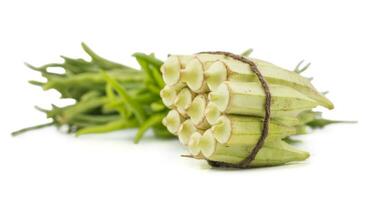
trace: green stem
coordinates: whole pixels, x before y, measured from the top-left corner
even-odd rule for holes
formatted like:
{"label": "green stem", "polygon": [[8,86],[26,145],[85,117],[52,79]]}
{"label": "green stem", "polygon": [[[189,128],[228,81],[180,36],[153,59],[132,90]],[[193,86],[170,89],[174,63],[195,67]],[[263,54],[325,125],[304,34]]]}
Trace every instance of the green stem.
{"label": "green stem", "polygon": [[[76,75],[70,77],[60,78],[52,78],[54,79],[48,81],[48,83],[44,84],[43,89],[46,90],[53,88],[60,87],[75,87],[80,88],[87,85],[98,84],[104,84],[106,81],[104,77],[100,74],[94,73],[86,73],[82,74]],[[126,76],[122,75],[121,76],[115,75],[109,75],[111,76],[116,80],[121,83],[124,83],[129,86],[131,84],[139,83],[144,80],[142,74],[131,74],[130,76]]]}
{"label": "green stem", "polygon": [[87,115],[83,114],[75,117],[74,118],[75,121],[83,121],[97,124],[108,123],[108,122],[117,120],[121,117],[120,116],[116,114],[117,115]]}
{"label": "green stem", "polygon": [[163,88],[165,85],[164,81],[160,73],[157,69],[153,68],[151,68],[151,69],[153,80],[155,80],[155,81],[160,88]]}
{"label": "green stem", "polygon": [[44,84],[47,84],[39,81],[31,80],[27,82],[31,83],[30,84],[42,87]]}
{"label": "green stem", "polygon": [[101,98],[94,99],[87,101],[82,102],[82,101],[70,107],[66,108],[66,109],[63,114],[63,116],[64,120],[68,121],[72,119],[74,117],[81,113],[83,113],[89,110],[100,106],[104,104],[108,101],[108,98],[106,97],[99,97]]}
{"label": "green stem", "polygon": [[149,91],[155,94],[160,94],[160,89],[154,85],[153,85],[150,83],[145,83],[146,86]]}
{"label": "green stem", "polygon": [[130,69],[134,69],[128,66],[127,66],[117,63],[110,61],[102,57],[97,54],[84,43],[81,44],[84,51],[91,57],[93,61],[95,61],[101,65],[103,69],[123,68]]}
{"label": "green stem", "polygon": [[[110,100],[111,102],[108,104],[106,105],[110,108],[113,108],[117,110],[123,118],[127,119],[128,118],[130,114],[129,112],[128,105],[123,101],[118,101],[114,92],[113,89],[112,85],[107,83],[105,88],[106,94]],[[121,106],[122,105],[124,106]]]}
{"label": "green stem", "polygon": [[127,128],[133,128],[137,126],[137,124],[134,120],[128,121],[124,119],[118,119],[120,120],[113,121],[103,125],[93,126],[84,128],[77,131],[76,134],[77,137],[83,135],[87,134],[91,134],[108,133],[109,132]]}
{"label": "green stem", "polygon": [[50,123],[41,124],[25,128],[15,131],[10,134],[13,136],[17,136],[29,131],[38,129],[54,125],[56,123],[52,122],[48,122]]}
{"label": "green stem", "polygon": [[110,77],[107,73],[103,72],[105,77],[107,81],[119,94],[123,99],[126,104],[128,104],[128,107],[134,114],[139,123],[143,123],[145,120],[145,113],[143,109],[140,104],[132,99],[132,98],[126,91],[117,81]]}
{"label": "green stem", "polygon": [[140,53],[138,52],[133,54],[134,57],[137,58],[141,59],[151,64],[152,64],[159,69],[160,69],[160,66],[163,65],[163,61],[162,61],[158,59],[153,56],[144,54],[145,53]]}
{"label": "green stem", "polygon": [[164,118],[165,114],[161,113],[162,114],[157,114],[152,116],[143,123],[142,124],[139,128],[136,134],[134,141],[134,143],[138,143],[141,139],[146,131],[153,126],[157,124],[161,123],[162,119]]}
{"label": "green stem", "polygon": [[141,67],[144,72],[145,70],[145,72],[149,81],[150,79],[152,83],[153,81],[154,83],[154,78],[150,68],[149,63],[143,60],[144,59],[136,58],[137,61]]}

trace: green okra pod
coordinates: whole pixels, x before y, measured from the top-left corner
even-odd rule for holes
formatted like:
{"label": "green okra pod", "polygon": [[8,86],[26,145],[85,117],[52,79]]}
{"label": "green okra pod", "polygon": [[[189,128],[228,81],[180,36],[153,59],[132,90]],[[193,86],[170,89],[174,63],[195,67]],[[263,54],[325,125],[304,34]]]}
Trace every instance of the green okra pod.
{"label": "green okra pod", "polygon": [[[231,114],[239,114],[248,115],[263,116],[264,112],[265,95],[259,83],[251,82],[223,82],[216,90],[209,93],[209,100],[217,106],[220,112]],[[285,86],[270,84],[270,90],[272,98],[271,103],[271,113],[272,117],[291,116],[296,116],[302,111],[311,109],[317,106],[317,102],[290,88]]]}
{"label": "green okra pod", "polygon": [[[263,119],[259,117],[243,116],[223,115],[217,120],[216,124],[211,127],[211,131],[213,135],[219,143],[224,144],[239,144],[252,145],[256,144],[261,135]],[[268,135],[265,141],[279,140],[288,136],[296,134],[296,127],[283,125],[280,121],[271,120],[269,124],[269,130]]]}

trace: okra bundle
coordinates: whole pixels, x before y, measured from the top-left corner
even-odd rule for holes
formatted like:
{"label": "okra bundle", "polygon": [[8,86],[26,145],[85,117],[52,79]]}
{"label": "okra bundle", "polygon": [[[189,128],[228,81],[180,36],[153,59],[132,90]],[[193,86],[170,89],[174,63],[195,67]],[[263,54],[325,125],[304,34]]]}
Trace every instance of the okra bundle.
{"label": "okra bundle", "polygon": [[[314,112],[312,109],[319,105],[332,109],[332,103],[312,86],[309,79],[298,75],[309,66],[300,68],[301,64],[292,72],[262,60],[246,57],[249,63],[242,62],[240,57],[222,53],[201,53],[187,56],[171,55],[164,63],[152,54],[137,53],[133,55],[142,69],[139,70],[108,60],[98,55],[84,44],[81,45],[91,59],[73,58],[62,56],[63,63],[51,63],[38,67],[26,64],[30,68],[38,72],[44,77],[44,81],[30,81],[31,84],[38,86],[45,90],[53,89],[60,93],[62,99],[73,99],[75,103],[65,106],[57,106],[53,103],[51,109],[36,108],[46,114],[51,121],[47,123],[19,130],[11,134],[16,135],[31,130],[48,126],[67,127],[67,132],[78,136],[88,134],[100,134],[132,128],[139,128],[133,141],[138,142],[150,127],[157,138],[176,138],[189,149],[191,156],[198,159],[205,159],[214,167],[242,167],[241,162],[250,158],[249,167],[278,165],[306,159],[309,154],[294,148],[287,143],[292,135],[307,133],[308,128],[323,127],[329,124],[343,122],[323,119],[320,112]],[[262,79],[266,82],[269,92],[263,89]],[[250,51],[243,54],[248,57]],[[270,100],[268,105],[267,102],[269,93]],[[252,63],[256,69],[252,70]],[[257,76],[258,71],[262,77]]]}
{"label": "okra bundle", "polygon": [[240,56],[225,52],[205,52],[193,55],[171,55],[164,63],[161,68],[162,75],[166,85],[160,92],[163,102],[170,110],[163,122],[170,132],[178,136],[180,142],[188,148],[192,157],[207,160],[210,165],[218,167],[229,167],[242,168],[278,165],[296,161],[303,161],[309,157],[309,153],[295,148],[285,141],[291,136],[306,133],[306,124],[317,118],[318,113],[313,111],[314,107],[321,106],[333,110],[333,104],[321,93],[317,91],[308,78],[302,77],[298,68],[294,71],[289,71],[266,61],[245,56]]}

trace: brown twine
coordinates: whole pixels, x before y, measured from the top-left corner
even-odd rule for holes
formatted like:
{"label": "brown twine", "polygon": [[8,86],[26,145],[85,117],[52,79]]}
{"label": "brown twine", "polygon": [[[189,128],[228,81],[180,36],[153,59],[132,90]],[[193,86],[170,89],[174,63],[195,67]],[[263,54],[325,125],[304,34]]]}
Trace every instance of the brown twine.
{"label": "brown twine", "polygon": [[223,55],[230,58],[240,61],[249,65],[252,72],[254,72],[261,84],[264,91],[266,97],[265,102],[265,113],[263,122],[263,126],[261,135],[259,139],[249,155],[243,160],[239,163],[235,164],[217,161],[207,160],[209,165],[216,167],[239,168],[249,168],[250,163],[254,160],[256,156],[259,151],[263,146],[266,138],[267,138],[269,129],[269,124],[271,112],[271,95],[270,90],[268,84],[254,62],[242,56],[241,56],[227,52],[219,51],[213,51],[209,52],[201,52],[197,54],[214,54]]}

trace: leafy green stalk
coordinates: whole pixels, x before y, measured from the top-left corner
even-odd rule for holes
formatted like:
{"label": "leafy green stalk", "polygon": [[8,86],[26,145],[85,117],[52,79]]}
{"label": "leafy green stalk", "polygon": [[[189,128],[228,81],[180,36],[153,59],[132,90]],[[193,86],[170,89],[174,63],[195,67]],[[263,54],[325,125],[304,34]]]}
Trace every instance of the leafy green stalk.
{"label": "leafy green stalk", "polygon": [[[161,102],[159,91],[164,85],[160,73],[160,67],[163,62],[155,57],[153,54],[149,55],[142,53],[136,53],[134,56],[143,70],[137,70],[128,66],[117,63],[104,58],[96,53],[82,42],[82,48],[89,56],[91,60],[61,56],[64,63],[51,63],[38,67],[25,63],[29,68],[39,73],[42,77],[46,78],[46,82],[35,80],[30,81],[30,84],[38,86],[45,90],[54,89],[60,93],[62,99],[68,98],[76,101],[75,103],[62,107],[52,105],[51,110],[38,108],[41,111],[46,114],[47,118],[52,119],[52,122],[28,128],[22,129],[13,133],[15,135],[31,130],[53,125],[59,127],[67,126],[69,132],[76,133],[77,136],[96,133],[108,133],[114,130],[118,130],[130,128],[139,128],[135,141],[138,142],[149,128],[153,128],[156,136],[161,135],[162,138],[173,137],[160,122],[160,118],[166,113],[167,109]],[[59,74],[53,71],[58,68]]]}

